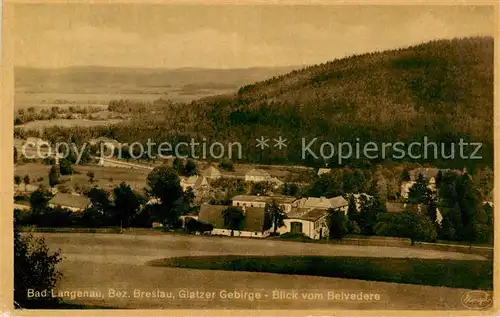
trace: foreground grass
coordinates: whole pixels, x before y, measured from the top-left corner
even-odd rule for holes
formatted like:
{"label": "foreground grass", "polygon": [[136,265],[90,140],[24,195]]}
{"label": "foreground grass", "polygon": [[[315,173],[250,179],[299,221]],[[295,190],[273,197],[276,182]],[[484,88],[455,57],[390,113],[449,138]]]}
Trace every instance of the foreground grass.
{"label": "foreground grass", "polygon": [[493,278],[493,262],[476,260],[453,260],[431,259],[395,258],[346,257],[307,256],[197,256],[193,257],[185,257],[169,258],[151,261],[147,264],[152,266],[212,270],[244,271],[317,276],[389,282],[473,289],[492,290]]}

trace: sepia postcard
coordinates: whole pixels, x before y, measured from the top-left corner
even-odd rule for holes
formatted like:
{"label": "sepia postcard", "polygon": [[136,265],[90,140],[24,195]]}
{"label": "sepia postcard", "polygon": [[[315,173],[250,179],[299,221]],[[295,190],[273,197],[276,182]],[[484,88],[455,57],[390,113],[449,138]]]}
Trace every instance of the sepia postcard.
{"label": "sepia postcard", "polygon": [[500,66],[494,57],[499,4],[492,2],[400,2],[242,1],[205,2],[199,1],[4,1],[2,8],[2,307],[2,316],[48,315],[309,316],[358,315],[493,315],[498,308],[494,296],[494,173],[495,95],[494,76]]}

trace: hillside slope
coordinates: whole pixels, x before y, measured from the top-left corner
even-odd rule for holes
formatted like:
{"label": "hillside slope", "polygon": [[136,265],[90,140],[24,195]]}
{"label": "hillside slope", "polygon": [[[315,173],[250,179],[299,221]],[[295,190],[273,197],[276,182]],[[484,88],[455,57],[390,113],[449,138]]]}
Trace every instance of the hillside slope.
{"label": "hillside slope", "polygon": [[[379,144],[386,142],[421,142],[426,135],[430,141],[446,143],[446,154],[450,152],[450,143],[463,140],[484,143],[480,153],[484,159],[474,161],[457,159],[459,149],[455,147],[455,159],[438,161],[431,159],[433,165],[452,167],[491,164],[493,151],[493,38],[466,38],[460,39],[435,41],[403,49],[372,53],[336,60],[298,70],[257,83],[241,87],[237,93],[201,99],[190,103],[177,105],[165,104],[152,114],[142,112],[136,120],[100,132],[117,138],[125,142],[144,141],[151,137],[158,142],[208,138],[207,142],[240,142],[243,146],[243,160],[263,163],[298,164],[321,166],[325,164],[325,160],[312,157],[302,157],[302,137],[307,142],[318,136],[318,140],[313,147],[317,152],[320,141],[361,143],[374,142]],[[271,147],[263,151],[256,147],[255,139],[262,136],[269,138]],[[289,140],[287,147],[281,150],[274,149],[272,139],[280,136]],[[356,158],[343,162],[354,166],[363,160]],[[335,165],[335,157],[328,163]],[[415,159],[421,163],[425,159]]]}

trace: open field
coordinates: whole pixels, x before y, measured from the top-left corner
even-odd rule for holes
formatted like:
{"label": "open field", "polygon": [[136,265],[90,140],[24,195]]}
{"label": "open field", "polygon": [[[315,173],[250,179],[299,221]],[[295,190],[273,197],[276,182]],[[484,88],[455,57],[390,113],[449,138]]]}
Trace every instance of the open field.
{"label": "open field", "polygon": [[[64,276],[57,285],[57,290],[100,290],[103,297],[65,299],[74,304],[127,308],[216,308],[305,309],[355,308],[360,309],[463,309],[460,298],[467,290],[463,289],[333,278],[249,272],[238,272],[156,267],[147,266],[146,262],[162,258],[188,256],[243,255],[266,255],[270,256],[285,255],[311,255],[334,256],[412,258],[463,260],[480,260],[485,258],[473,255],[408,248],[372,247],[307,244],[292,242],[211,237],[164,235],[140,235],[57,233],[36,233],[35,236],[44,237],[51,250],[60,248],[63,258],[60,269]],[[288,291],[304,291],[320,293],[336,291],[375,293],[380,294],[380,300],[367,302],[351,301],[272,299],[272,291],[277,289]],[[219,294],[221,290],[244,292],[260,292],[264,297],[259,300],[235,300],[221,298]],[[184,289],[213,292],[217,294],[213,300],[180,298]],[[141,291],[155,292],[160,291],[173,296],[169,299],[139,296]],[[127,291],[128,297],[109,297],[115,291]],[[134,289],[138,295],[134,298]]]}
{"label": "open field", "polygon": [[[73,186],[77,185],[82,188],[86,186],[90,187],[95,186],[101,187],[105,189],[111,189],[123,182],[125,182],[135,189],[143,189],[146,185],[146,179],[149,171],[145,170],[114,167],[103,167],[95,165],[74,165],[74,175],[61,175],[60,180],[62,185]],[[22,179],[27,173],[30,177],[33,185],[41,185],[49,186],[48,175],[50,169],[50,165],[45,165],[41,163],[29,163],[25,164],[15,164],[14,174],[19,175]],[[90,170],[95,174],[95,181],[91,184],[87,175]],[[35,181],[41,177],[43,177],[43,181]]]}
{"label": "open field", "polygon": [[167,258],[149,262],[151,266],[184,268],[212,270],[262,272],[282,274],[303,275],[332,277],[389,282],[423,285],[492,290],[493,286],[493,261],[476,260],[472,261],[459,261],[436,259],[415,259],[345,256],[251,256],[225,256],[206,256]]}
{"label": "open field", "polygon": [[106,125],[110,125],[118,123],[122,121],[121,119],[94,120],[82,119],[53,119],[51,120],[41,120],[31,121],[24,124],[15,126],[17,128],[28,130],[43,130],[44,128],[56,126],[61,127],[89,127]]}

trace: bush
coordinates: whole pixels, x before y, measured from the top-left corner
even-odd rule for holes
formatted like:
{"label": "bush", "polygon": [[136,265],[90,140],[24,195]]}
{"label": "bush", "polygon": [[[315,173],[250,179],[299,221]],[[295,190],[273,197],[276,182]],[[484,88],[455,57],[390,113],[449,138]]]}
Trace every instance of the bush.
{"label": "bush", "polygon": [[222,161],[219,165],[220,168],[228,171],[234,171],[233,163],[230,161],[224,160],[226,161]]}
{"label": "bush", "polygon": [[206,232],[214,230],[213,229],[213,225],[204,223],[197,220],[193,218],[186,218],[185,226],[185,230],[189,233],[198,232],[202,233]]}
{"label": "bush", "polygon": [[[60,250],[50,253],[43,239],[37,239],[30,235],[23,237],[20,234],[18,227],[17,214],[16,216],[14,234],[14,296],[15,306],[19,308],[49,308],[57,306],[59,302],[57,298],[52,298],[51,291],[62,274],[56,270],[56,266],[61,260]],[[46,291],[48,296],[39,298],[28,298],[28,290],[32,290],[37,291]]]}

